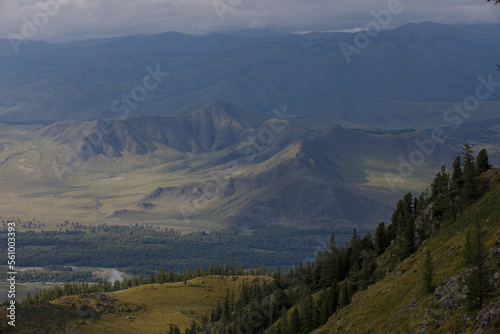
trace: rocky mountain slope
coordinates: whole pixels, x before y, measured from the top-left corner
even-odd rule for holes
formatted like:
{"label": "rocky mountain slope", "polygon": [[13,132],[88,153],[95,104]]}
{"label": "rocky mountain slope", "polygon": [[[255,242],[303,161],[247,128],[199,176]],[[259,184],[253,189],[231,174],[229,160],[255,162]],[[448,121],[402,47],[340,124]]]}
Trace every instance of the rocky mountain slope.
{"label": "rocky mountain slope", "polygon": [[[271,224],[287,224],[312,227],[329,227],[370,226],[390,216],[392,210],[391,199],[397,198],[397,191],[420,188],[419,175],[437,169],[443,159],[451,159],[457,152],[452,145],[440,144],[417,171],[410,183],[403,178],[392,193],[386,173],[397,175],[400,158],[419,148],[414,143],[429,137],[425,132],[411,130],[396,132],[370,132],[346,129],[336,126],[315,130],[302,127],[294,120],[272,118],[251,113],[233,105],[220,102],[179,117],[169,118],[149,116],[124,120],[66,121],[54,123],[31,134],[42,158],[29,163],[36,170],[45,172],[45,178],[55,178],[53,171],[64,173],[63,184],[52,183],[55,198],[62,196],[61,187],[70,186],[64,197],[70,207],[79,207],[82,215],[105,219],[134,220],[140,215],[141,219],[170,219],[188,222],[200,219],[210,221],[220,226],[250,227]],[[93,191],[104,182],[108,183],[105,194],[99,195]],[[46,198],[28,192],[19,194],[21,198],[37,197],[43,202]],[[8,160],[2,168],[8,170],[15,167],[16,161]]]}

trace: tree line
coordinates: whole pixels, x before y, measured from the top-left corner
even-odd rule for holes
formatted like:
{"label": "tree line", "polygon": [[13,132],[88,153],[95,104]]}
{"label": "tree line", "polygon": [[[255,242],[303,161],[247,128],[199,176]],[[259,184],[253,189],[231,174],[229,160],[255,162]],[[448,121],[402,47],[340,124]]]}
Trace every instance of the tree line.
{"label": "tree line", "polygon": [[[161,268],[180,272],[189,266],[209,269],[210,263],[232,261],[246,268],[250,267],[257,268],[264,263],[274,270],[278,267],[287,268],[292,267],[298,259],[311,258],[322,244],[318,240],[325,240],[332,230],[322,229],[305,229],[290,227],[264,227],[245,232],[238,230],[225,230],[184,234],[168,229],[159,231],[155,229],[138,226],[111,226],[102,224],[87,230],[49,231],[38,233],[31,231],[18,233],[17,244],[17,252],[19,263],[26,267],[58,265],[69,266],[116,268],[131,274],[146,275]],[[6,231],[0,231],[0,238],[5,235]],[[345,233],[341,232],[340,236],[345,238]]]}

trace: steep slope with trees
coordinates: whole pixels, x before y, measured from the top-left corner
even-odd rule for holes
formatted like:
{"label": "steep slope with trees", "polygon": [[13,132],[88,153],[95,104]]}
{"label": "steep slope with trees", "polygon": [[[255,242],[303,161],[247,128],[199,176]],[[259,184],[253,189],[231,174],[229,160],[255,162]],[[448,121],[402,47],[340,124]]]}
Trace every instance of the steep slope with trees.
{"label": "steep slope with trees", "polygon": [[[499,306],[500,302],[498,274],[500,269],[498,260],[500,252],[500,207],[498,203],[500,196],[500,171],[482,169],[483,175],[479,176],[480,167],[489,165],[483,151],[474,162],[470,146],[465,145],[461,159],[455,160],[453,176],[444,170],[437,175],[432,187],[432,193],[421,211],[413,217],[404,218],[408,201],[403,200],[393,216],[393,222],[386,231],[390,234],[396,231],[394,240],[382,255],[377,258],[379,281],[366,290],[353,294],[350,305],[337,311],[322,328],[313,333],[355,333],[364,332],[400,333],[421,332],[444,333],[452,332],[495,333],[500,326]],[[413,237],[406,233],[411,225],[415,225]],[[462,176],[458,177],[460,160],[462,164]]]}

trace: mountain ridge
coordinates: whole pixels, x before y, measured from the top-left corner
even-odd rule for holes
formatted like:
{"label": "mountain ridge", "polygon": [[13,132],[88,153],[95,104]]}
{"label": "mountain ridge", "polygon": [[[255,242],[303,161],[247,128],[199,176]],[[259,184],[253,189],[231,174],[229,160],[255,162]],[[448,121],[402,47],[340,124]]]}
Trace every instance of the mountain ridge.
{"label": "mountain ridge", "polygon": [[[112,116],[110,109],[113,100],[130,91],[148,74],[145,67],[158,65],[161,71],[170,73],[167,78],[131,111],[130,116],[156,115],[170,116],[183,109],[189,111],[223,100],[239,106],[254,113],[265,113],[284,106],[298,116],[314,116],[325,113],[342,118],[347,121],[380,128],[408,127],[427,124],[443,125],[442,114],[451,103],[458,102],[474,92],[478,75],[486,76],[494,70],[494,54],[498,53],[498,25],[480,26],[449,26],[431,23],[420,23],[382,32],[347,65],[339,46],[341,42],[352,44],[355,34],[324,34],[314,37],[303,35],[265,39],[253,39],[225,35],[193,36],[178,34],[162,34],[151,36],[137,36],[112,40],[108,44],[68,48],[60,45],[45,53],[14,57],[0,56],[0,86],[6,89],[0,96],[0,120],[90,120]],[[491,106],[481,101],[478,110],[483,120],[494,117],[500,98],[500,93],[496,92],[489,98]],[[62,65],[65,59],[74,59],[75,64]],[[74,53],[76,57],[67,57],[68,52]],[[116,50],[109,45],[121,45]],[[23,85],[29,80],[30,86]]]}

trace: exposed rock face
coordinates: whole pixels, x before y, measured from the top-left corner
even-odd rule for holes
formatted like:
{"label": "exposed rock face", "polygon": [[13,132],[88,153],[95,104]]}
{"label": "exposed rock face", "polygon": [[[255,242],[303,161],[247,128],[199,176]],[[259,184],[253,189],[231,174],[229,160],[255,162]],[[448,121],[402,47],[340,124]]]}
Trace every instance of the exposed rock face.
{"label": "exposed rock face", "polygon": [[494,328],[500,326],[500,297],[488,306],[482,309],[477,315],[475,319],[477,328],[474,333],[485,333],[490,331]]}
{"label": "exposed rock face", "polygon": [[434,295],[434,301],[441,307],[447,309],[451,309],[462,305],[466,295],[466,287],[461,283],[463,278],[463,274],[461,274],[456,276],[450,277],[447,282],[443,285],[436,288]]}
{"label": "exposed rock face", "polygon": [[145,202],[146,203],[140,203],[136,206],[139,208],[144,209],[150,209],[154,208],[155,205],[154,204]]}
{"label": "exposed rock face", "polygon": [[117,217],[122,216],[136,214],[141,214],[144,212],[136,210],[131,210],[123,209],[121,210],[115,211],[114,213],[109,216],[109,218]]}
{"label": "exposed rock face", "polygon": [[[445,316],[441,318],[434,318],[432,323],[442,325],[447,321],[453,310],[458,308],[463,307],[467,292],[467,286],[463,283],[466,273],[464,272],[448,279],[445,284],[436,288],[434,295],[434,301],[442,308],[446,309]],[[494,300],[489,302],[480,310],[476,313],[475,318],[466,317],[467,323],[475,323],[474,327],[470,333],[489,333],[500,325],[500,296]],[[488,272],[489,283],[493,290],[497,290],[500,286],[499,274],[496,267],[499,264],[495,263],[492,271]],[[488,254],[487,261],[498,259],[500,252],[500,239],[494,246],[489,249]],[[466,333],[465,328],[459,333]]]}

